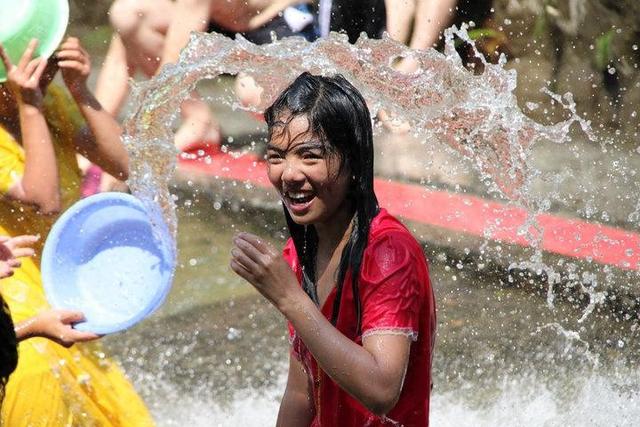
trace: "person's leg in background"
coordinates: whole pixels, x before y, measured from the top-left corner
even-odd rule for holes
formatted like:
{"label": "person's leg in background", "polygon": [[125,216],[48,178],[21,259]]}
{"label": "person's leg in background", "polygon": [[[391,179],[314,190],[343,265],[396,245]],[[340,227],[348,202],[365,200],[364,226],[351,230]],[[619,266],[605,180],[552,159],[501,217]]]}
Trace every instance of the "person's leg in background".
{"label": "person's leg in background", "polygon": [[96,93],[97,98],[106,110],[115,115],[119,114],[128,92],[128,79],[139,72],[150,78],[156,73],[164,45],[164,39],[172,17],[173,3],[169,0],[116,0],[110,9],[110,20],[114,33],[108,52],[97,80]]}

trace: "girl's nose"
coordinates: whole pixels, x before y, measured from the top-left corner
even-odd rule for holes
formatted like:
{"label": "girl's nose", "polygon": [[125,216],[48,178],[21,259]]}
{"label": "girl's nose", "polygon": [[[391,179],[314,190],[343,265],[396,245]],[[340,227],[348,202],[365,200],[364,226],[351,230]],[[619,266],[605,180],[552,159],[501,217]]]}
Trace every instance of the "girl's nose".
{"label": "girl's nose", "polygon": [[283,181],[292,183],[293,182],[297,182],[304,181],[305,177],[300,168],[298,162],[292,161],[287,161],[282,176]]}

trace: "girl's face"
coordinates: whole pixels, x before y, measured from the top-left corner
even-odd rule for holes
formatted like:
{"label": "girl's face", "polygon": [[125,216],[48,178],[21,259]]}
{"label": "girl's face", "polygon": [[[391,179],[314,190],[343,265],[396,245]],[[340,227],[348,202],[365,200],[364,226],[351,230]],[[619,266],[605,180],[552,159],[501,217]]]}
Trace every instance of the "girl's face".
{"label": "girl's face", "polygon": [[328,222],[337,215],[344,214],[350,208],[346,196],[348,191],[350,174],[347,167],[340,168],[342,162],[336,154],[327,153],[324,145],[320,138],[309,131],[309,123],[306,116],[297,116],[285,126],[276,126],[267,147],[268,177],[279,193],[294,222],[301,225],[320,224]]}

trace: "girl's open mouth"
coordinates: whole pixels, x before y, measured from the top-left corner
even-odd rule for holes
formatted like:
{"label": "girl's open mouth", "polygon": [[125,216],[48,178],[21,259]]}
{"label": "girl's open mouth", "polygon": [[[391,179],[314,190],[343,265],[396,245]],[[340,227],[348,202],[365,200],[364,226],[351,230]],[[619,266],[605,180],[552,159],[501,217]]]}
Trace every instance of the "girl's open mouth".
{"label": "girl's open mouth", "polygon": [[285,192],[283,198],[287,207],[291,213],[299,215],[305,213],[309,208],[313,202],[315,198],[315,193],[295,192]]}

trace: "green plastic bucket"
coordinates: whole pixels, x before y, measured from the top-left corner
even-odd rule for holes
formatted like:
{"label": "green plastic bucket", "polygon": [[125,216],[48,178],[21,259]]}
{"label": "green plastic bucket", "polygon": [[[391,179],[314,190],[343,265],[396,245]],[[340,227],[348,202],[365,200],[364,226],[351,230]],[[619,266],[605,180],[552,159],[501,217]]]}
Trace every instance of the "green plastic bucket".
{"label": "green plastic bucket", "polygon": [[[34,57],[49,57],[56,49],[62,40],[65,33],[69,17],[69,7],[68,0],[0,0],[0,41],[11,60],[14,64],[18,62],[31,39],[38,39],[39,43]],[[4,65],[0,61],[0,82],[6,81],[7,75]]]}

